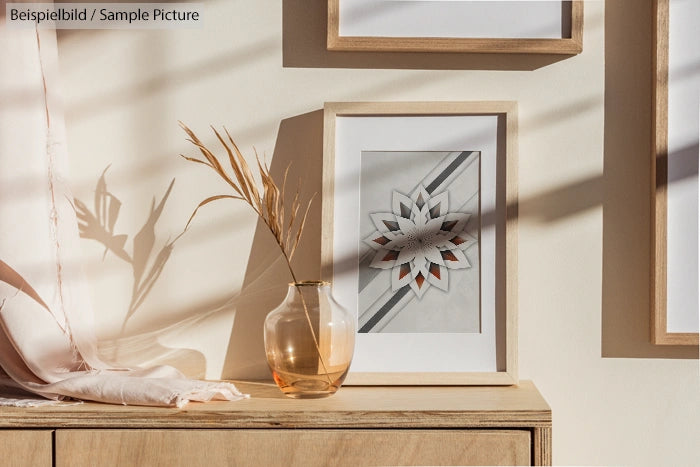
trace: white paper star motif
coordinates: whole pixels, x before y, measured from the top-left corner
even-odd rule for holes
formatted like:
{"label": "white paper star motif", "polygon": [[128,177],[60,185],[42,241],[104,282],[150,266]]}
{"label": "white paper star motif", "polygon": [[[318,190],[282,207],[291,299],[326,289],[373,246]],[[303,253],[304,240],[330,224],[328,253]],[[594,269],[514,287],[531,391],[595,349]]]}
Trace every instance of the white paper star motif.
{"label": "white paper star motif", "polygon": [[448,211],[448,191],[431,196],[421,184],[414,192],[410,198],[394,190],[392,194],[392,212],[384,212],[369,214],[377,230],[363,241],[377,251],[369,267],[384,269],[391,269],[391,287],[394,292],[408,284],[419,299],[431,285],[448,292],[448,269],[464,269],[472,267],[463,251],[478,241],[464,230],[471,214]]}

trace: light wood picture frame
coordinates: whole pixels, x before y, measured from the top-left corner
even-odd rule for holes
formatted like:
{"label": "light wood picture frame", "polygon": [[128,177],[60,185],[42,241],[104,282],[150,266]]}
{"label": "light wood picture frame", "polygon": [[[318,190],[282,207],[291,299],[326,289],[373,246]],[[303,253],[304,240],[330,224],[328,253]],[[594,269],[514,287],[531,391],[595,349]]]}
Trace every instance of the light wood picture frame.
{"label": "light wood picture frame", "polygon": [[[688,144],[670,124],[688,124],[688,118],[676,118],[682,111],[669,95],[671,93],[681,97],[685,104],[693,105],[693,101],[687,99],[687,88],[682,85],[684,80],[673,77],[669,71],[682,66],[684,47],[669,47],[671,10],[669,0],[654,0],[653,41],[653,118],[651,168],[652,197],[651,202],[651,241],[652,245],[651,266],[651,342],[658,345],[699,345],[699,332],[682,332],[683,325],[672,324],[671,320],[688,322],[698,318],[697,193],[698,123],[698,116],[700,104],[695,96],[695,121],[695,139]],[[686,209],[688,204],[688,190],[690,190],[690,199],[695,198],[693,212],[678,212],[679,208]],[[688,220],[688,215],[696,221],[690,227],[678,225],[678,216]],[[694,173],[683,167],[684,161],[696,160]],[[684,242],[679,256],[678,248],[668,249],[678,242]],[[683,27],[682,14],[672,24]],[[676,222],[671,232],[681,232],[669,234],[669,222]],[[676,192],[678,185],[685,185],[683,193]],[[677,319],[671,314],[685,314],[685,318]],[[676,37],[684,42],[688,38],[682,35]],[[691,90],[697,94],[697,81]],[[694,188],[687,185],[694,178]],[[688,26],[685,31],[692,30],[696,26]],[[679,275],[679,263],[684,267]],[[683,280],[687,280],[688,284],[679,284]],[[696,44],[689,48],[697,49]]]}
{"label": "light wood picture frame", "polygon": [[[324,150],[322,228],[322,277],[332,282],[334,297],[357,315],[358,328],[354,358],[345,385],[517,385],[517,106],[516,102],[349,102],[324,104]],[[414,234],[432,222],[433,229],[427,234]]]}
{"label": "light wood picture frame", "polygon": [[[514,2],[461,0],[416,2],[412,0],[328,0],[327,49],[333,51],[398,52],[512,53],[572,55],[581,53],[583,48],[583,0],[538,0]],[[539,16],[533,4],[548,14]],[[486,8],[495,10],[477,14]],[[557,8],[554,18],[551,13],[552,8]],[[453,24],[452,28],[446,28],[444,24]]]}

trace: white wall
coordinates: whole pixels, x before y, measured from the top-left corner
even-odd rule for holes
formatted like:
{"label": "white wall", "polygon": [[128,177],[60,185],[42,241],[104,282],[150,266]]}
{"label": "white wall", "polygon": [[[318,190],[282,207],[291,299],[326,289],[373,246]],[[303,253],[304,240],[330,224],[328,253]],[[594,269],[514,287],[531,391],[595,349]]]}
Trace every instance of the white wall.
{"label": "white wall", "polygon": [[[107,187],[123,203],[115,231],[129,234],[126,249],[147,218],[153,196],[159,202],[172,178],[177,178],[156,230],[156,249],[178,234],[198,201],[226,189],[212,174],[177,157],[179,153],[195,155],[176,123],[182,119],[213,145],[206,125],[227,126],[245,153],[266,153],[276,171],[294,159],[294,171],[307,174],[304,190],[319,190],[322,102],[352,100],[517,100],[519,104],[520,196],[519,243],[519,357],[522,378],[533,379],[554,410],[554,464],[693,465],[700,457],[697,439],[700,432],[700,390],[696,349],[657,350],[648,345],[648,196],[650,28],[651,7],[635,0],[586,1],[584,53],[558,62],[552,58],[410,54],[331,54],[323,50],[325,4],[324,0],[244,1],[209,1],[204,29],[173,31],[70,31],[59,34],[59,49],[68,109],[67,122],[76,196],[91,206],[97,179],[108,164]],[[269,240],[243,205],[224,201],[203,210],[188,233],[178,240],[160,278],[142,307],[133,314],[117,347],[110,339],[119,337],[131,293],[132,267],[104,250],[97,242],[85,240],[85,257],[93,288],[93,299],[107,355],[138,362],[171,362],[193,375],[212,377],[267,377],[260,326],[265,313],[282,298],[287,278]],[[318,234],[311,231],[304,240],[299,269],[309,278],[318,274]],[[317,208],[310,219],[320,222]]]}

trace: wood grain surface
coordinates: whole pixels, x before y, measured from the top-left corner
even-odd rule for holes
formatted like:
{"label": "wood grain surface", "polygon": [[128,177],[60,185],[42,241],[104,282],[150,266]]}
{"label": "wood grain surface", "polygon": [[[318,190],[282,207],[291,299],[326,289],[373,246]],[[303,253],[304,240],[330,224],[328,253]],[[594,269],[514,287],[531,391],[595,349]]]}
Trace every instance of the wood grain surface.
{"label": "wood grain surface", "polygon": [[52,467],[52,430],[0,430],[0,467]]}
{"label": "wood grain surface", "polygon": [[304,465],[547,465],[551,464],[551,410],[531,381],[523,381],[517,386],[486,387],[442,386],[343,387],[334,396],[324,399],[301,400],[286,398],[272,382],[235,382],[241,390],[252,395],[249,399],[231,402],[190,403],[182,409],[127,406],[92,403],[24,408],[0,407],[0,452],[13,454],[0,456],[0,466],[51,465],[52,455],[56,466],[111,465]]}
{"label": "wood grain surface", "polygon": [[23,408],[0,407],[0,428],[60,427],[67,428],[349,428],[417,428],[550,427],[552,418],[550,408],[530,381],[521,381],[520,386],[488,387],[483,386],[467,387],[342,387],[336,395],[324,399],[296,400],[285,397],[273,383],[236,382],[239,389],[251,395],[250,399],[232,402],[191,403],[181,409],[126,406],[92,403],[76,405]]}
{"label": "wood grain surface", "polygon": [[228,430],[59,430],[56,435],[56,467],[119,466],[202,466],[221,465],[306,466],[415,465],[530,465],[530,431],[524,430],[483,431],[479,430]]}

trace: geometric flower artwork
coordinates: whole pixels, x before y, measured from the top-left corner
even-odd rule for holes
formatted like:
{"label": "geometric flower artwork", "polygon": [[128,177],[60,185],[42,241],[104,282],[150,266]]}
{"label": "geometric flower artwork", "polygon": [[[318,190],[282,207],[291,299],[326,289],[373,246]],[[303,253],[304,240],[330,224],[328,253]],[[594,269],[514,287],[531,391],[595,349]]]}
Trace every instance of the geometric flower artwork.
{"label": "geometric flower artwork", "polygon": [[[363,151],[362,159],[360,231],[359,333],[377,332],[479,332],[479,224],[479,152],[391,152]],[[385,179],[376,175],[389,173]]]}
{"label": "geometric flower artwork", "polygon": [[431,196],[421,184],[410,197],[393,190],[392,212],[378,212],[370,215],[377,230],[363,240],[377,251],[369,267],[381,269],[391,269],[391,287],[394,292],[408,284],[419,299],[431,285],[445,292],[449,291],[449,269],[462,269],[472,267],[463,251],[477,240],[464,230],[471,214],[456,212],[449,212],[447,191]]}

